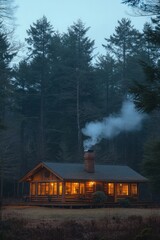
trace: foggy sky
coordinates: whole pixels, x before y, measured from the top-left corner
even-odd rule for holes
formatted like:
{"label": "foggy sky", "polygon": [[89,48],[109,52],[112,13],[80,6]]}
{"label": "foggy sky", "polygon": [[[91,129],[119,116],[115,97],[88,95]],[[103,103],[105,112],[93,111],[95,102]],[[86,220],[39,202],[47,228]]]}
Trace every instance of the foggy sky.
{"label": "foggy sky", "polygon": [[15,14],[16,20],[16,38],[23,42],[26,35],[26,31],[30,26],[34,22],[41,18],[42,18],[44,14],[53,26],[55,30],[57,30],[61,33],[66,32],[68,27],[70,26],[80,18],[86,25],[86,27],[91,27],[87,35],[93,40],[95,40],[95,53],[104,53],[104,50],[102,46],[105,42],[104,38],[108,37],[114,33],[115,28],[117,25],[117,21],[122,19],[123,17],[131,19],[133,25],[137,28],[141,30],[144,24],[150,18],[144,17],[139,17],[131,16],[131,14],[134,15],[131,9],[125,5],[121,4],[121,0],[57,0],[15,0],[15,3],[18,7]]}

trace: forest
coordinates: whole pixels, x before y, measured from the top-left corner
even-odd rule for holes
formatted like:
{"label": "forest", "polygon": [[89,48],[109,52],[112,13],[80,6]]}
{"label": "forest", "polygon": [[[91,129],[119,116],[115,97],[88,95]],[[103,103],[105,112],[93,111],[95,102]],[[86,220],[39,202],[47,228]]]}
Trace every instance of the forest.
{"label": "forest", "polygon": [[11,8],[6,4],[7,1],[0,0],[0,124],[0,162],[1,196],[9,197],[18,195],[17,185],[18,179],[31,168],[41,161],[60,162],[83,162],[83,141],[87,138],[81,133],[86,123],[93,121],[100,121],[107,117],[120,111],[123,101],[129,97],[133,98],[137,111],[148,115],[141,128],[130,132],[125,131],[113,138],[103,140],[94,146],[97,163],[116,164],[127,165],[149,177],[154,190],[159,190],[160,182],[159,172],[160,168],[160,127],[159,122],[160,114],[159,110],[160,102],[160,21],[159,15],[160,5],[156,5],[154,1],[147,5],[140,4],[142,1],[122,1],[138,10],[140,14],[150,14],[152,18],[151,24],[146,22],[141,32],[135,28],[129,18],[123,18],[118,21],[113,34],[108,38],[104,38],[103,46],[105,50],[105,54],[94,55],[95,41],[88,36],[89,26],[86,26],[80,18],[71,25],[65,33],[61,33],[48,21],[47,16],[35,20],[27,31],[27,36],[25,40],[25,46],[24,57],[15,64],[13,61],[22,47],[14,39],[12,30],[5,20],[9,14],[12,18],[11,10],[15,1],[9,0]]}

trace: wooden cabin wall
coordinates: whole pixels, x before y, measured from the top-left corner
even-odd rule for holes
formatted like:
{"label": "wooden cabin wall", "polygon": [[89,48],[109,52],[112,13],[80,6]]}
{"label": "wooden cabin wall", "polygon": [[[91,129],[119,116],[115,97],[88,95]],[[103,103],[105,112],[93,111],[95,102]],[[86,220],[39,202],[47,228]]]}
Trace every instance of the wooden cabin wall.
{"label": "wooden cabin wall", "polygon": [[43,168],[36,173],[34,175],[32,179],[32,181],[43,181],[52,180],[57,181],[60,179],[48,170],[44,168]]}

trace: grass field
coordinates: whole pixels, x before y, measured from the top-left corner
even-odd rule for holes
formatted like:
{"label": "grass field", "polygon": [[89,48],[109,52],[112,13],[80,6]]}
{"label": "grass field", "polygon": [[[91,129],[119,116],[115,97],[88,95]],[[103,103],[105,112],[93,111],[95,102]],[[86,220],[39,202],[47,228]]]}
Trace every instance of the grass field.
{"label": "grass field", "polygon": [[3,219],[10,218],[12,217],[23,218],[31,220],[54,220],[58,222],[69,220],[83,221],[84,220],[98,220],[106,218],[110,219],[115,218],[127,218],[134,215],[141,216],[144,218],[146,217],[155,216],[159,217],[160,215],[160,209],[155,208],[151,209],[129,208],[107,208],[85,209],[76,209],[54,208],[43,207],[27,206],[6,206],[5,208],[4,206],[2,213]]}
{"label": "grass field", "polygon": [[121,208],[106,208],[84,209],[76,209],[54,208],[43,207],[23,206],[4,206],[2,213],[2,219],[0,233],[0,239],[11,240],[77,240],[160,240],[160,209]]}

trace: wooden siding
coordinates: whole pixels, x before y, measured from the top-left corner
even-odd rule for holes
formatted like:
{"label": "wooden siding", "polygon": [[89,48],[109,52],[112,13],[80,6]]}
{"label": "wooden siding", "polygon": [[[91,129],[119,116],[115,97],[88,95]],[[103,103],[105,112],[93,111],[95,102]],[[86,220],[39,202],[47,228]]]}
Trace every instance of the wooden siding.
{"label": "wooden siding", "polygon": [[[30,191],[30,200],[33,201],[37,201],[56,202],[83,202],[91,202],[92,200],[93,193],[97,190],[96,187],[96,182],[88,182],[88,181],[84,183],[85,187],[85,191],[84,194],[80,194],[80,192],[77,194],[66,193],[66,187],[65,182],[57,182],[57,194],[51,195],[47,192],[43,193],[42,195],[38,194],[38,187],[42,182],[36,181],[38,182],[31,182],[30,185],[30,190],[36,193],[32,195]],[[120,200],[120,199],[124,199],[127,198],[133,201],[136,201],[138,198],[138,193],[133,195],[130,191],[131,187],[130,187],[132,183],[128,183],[128,188],[129,190],[128,195],[118,195],[116,189],[116,188],[118,184],[115,184],[114,189],[114,193],[113,195],[109,195],[108,192],[108,183],[105,183],[101,182],[101,186],[103,186],[102,192],[103,191],[104,191],[107,197],[107,202],[116,202]],[[50,182],[45,182],[43,186],[47,186],[48,189],[48,185],[51,184],[51,180],[47,180]],[[35,190],[33,191],[32,187],[31,187],[34,183],[35,184],[34,186]],[[99,186],[100,183],[98,181],[97,185]],[[63,185],[63,189],[62,187]]]}
{"label": "wooden siding", "polygon": [[[43,167],[44,168],[41,168],[35,173],[31,176],[30,185],[30,194],[29,199],[30,201],[49,202],[73,202],[71,203],[78,202],[91,202],[92,200],[92,196],[95,191],[104,191],[104,192],[107,196],[107,202],[116,202],[120,199],[125,198],[133,198],[135,201],[138,197],[138,184],[136,183],[110,183],[101,181],[83,181],[77,180],[73,181],[66,180],[68,181],[63,181],[54,174],[47,169]],[[128,188],[128,195],[118,195],[117,192],[117,187],[121,185],[122,186],[128,185],[127,190]],[[51,185],[53,185],[56,184],[55,187],[56,185],[57,190],[52,194],[50,190],[51,189]],[[80,189],[80,184],[84,184],[84,192],[82,193]],[[79,184],[78,187],[77,191],[74,190],[74,184]],[[113,193],[111,194],[108,192],[111,191],[110,186],[111,184],[113,185],[112,190],[113,188]],[[137,187],[137,194],[132,194],[131,189],[136,192],[136,185]],[[66,191],[68,186],[72,186],[71,187],[70,191]]]}
{"label": "wooden siding", "polygon": [[32,176],[32,181],[44,181],[51,180],[58,181],[59,179],[59,178],[49,171],[47,169],[43,168],[41,169],[36,173]]}

